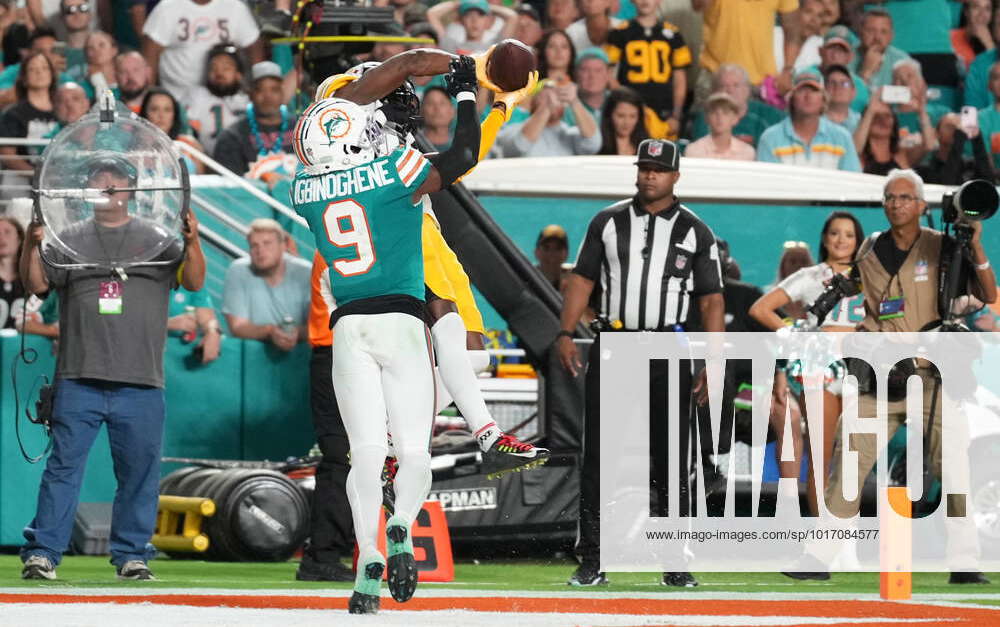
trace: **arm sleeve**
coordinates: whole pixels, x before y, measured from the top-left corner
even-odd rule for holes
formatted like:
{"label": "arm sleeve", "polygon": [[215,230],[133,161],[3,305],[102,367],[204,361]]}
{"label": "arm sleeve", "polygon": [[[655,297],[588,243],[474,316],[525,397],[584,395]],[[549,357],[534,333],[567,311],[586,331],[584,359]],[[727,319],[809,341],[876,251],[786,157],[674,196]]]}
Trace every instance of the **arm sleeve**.
{"label": "arm sleeve", "polygon": [[395,167],[401,183],[408,189],[416,189],[428,175],[430,171],[430,162],[417,150],[411,147],[400,151],[399,155],[395,161]]}
{"label": "arm sleeve", "polygon": [[601,212],[591,222],[578,252],[576,263],[573,272],[593,281],[597,281],[604,256],[604,246],[601,236],[604,226],[610,217]]}
{"label": "arm sleeve", "polygon": [[723,285],[721,267],[716,239],[710,228],[703,224],[698,229],[698,237],[699,245],[697,251],[692,259],[693,286],[692,293],[698,296],[723,292]]}
{"label": "arm sleeve", "polygon": [[811,271],[812,265],[796,271],[778,283],[777,288],[781,288],[788,296],[792,303],[806,303],[809,296],[804,288],[812,282]]}
{"label": "arm sleeve", "polygon": [[505,117],[503,113],[497,109],[493,108],[488,114],[481,125],[479,159],[480,161],[484,159],[492,148],[497,139],[498,134],[504,123]]}
{"label": "arm sleeve", "polygon": [[[684,39],[679,31],[675,31],[674,37],[671,40],[670,44],[672,49],[670,63],[674,69],[684,69],[691,65],[692,61],[692,56],[690,50],[686,44]],[[672,27],[673,25],[666,25]]]}
{"label": "arm sleeve", "polygon": [[622,47],[620,34],[620,30],[611,30],[608,34],[608,42],[605,44],[604,49],[607,54],[612,65],[618,64],[620,62],[622,55]]}
{"label": "arm sleeve", "polygon": [[480,147],[480,130],[476,108],[476,103],[474,99],[462,99],[462,95],[470,92],[464,92],[459,95],[455,129],[452,142],[448,149],[439,154],[432,157],[432,162],[441,178],[442,189],[453,183],[477,164]]}

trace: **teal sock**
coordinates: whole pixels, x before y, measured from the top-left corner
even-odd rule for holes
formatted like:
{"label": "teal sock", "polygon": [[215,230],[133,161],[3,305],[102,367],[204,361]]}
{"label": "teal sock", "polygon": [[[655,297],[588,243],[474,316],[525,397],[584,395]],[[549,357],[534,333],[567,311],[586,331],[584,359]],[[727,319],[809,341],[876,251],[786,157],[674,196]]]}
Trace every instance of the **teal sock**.
{"label": "teal sock", "polygon": [[[410,527],[402,517],[395,515],[389,519],[386,526],[387,532],[387,552],[389,557],[404,553],[413,554],[412,540],[411,538]],[[393,527],[402,527],[406,531],[404,540],[400,542],[393,539],[393,534],[391,531]]]}
{"label": "teal sock", "polygon": [[355,592],[372,596],[380,596],[380,590],[382,579],[382,574],[385,569],[385,559],[380,555],[376,555],[363,562],[359,560],[354,589]]}

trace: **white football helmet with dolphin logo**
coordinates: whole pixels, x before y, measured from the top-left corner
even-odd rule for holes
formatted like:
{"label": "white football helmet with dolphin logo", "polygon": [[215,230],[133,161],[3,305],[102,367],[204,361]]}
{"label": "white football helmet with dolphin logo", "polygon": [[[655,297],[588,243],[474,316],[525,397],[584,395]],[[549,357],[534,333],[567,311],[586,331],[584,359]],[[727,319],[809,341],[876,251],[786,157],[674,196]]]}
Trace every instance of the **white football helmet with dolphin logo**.
{"label": "white football helmet with dolphin logo", "polygon": [[382,125],[374,120],[367,109],[347,100],[331,97],[313,103],[301,115],[294,131],[292,142],[295,153],[308,175],[348,169],[370,162],[385,151]]}

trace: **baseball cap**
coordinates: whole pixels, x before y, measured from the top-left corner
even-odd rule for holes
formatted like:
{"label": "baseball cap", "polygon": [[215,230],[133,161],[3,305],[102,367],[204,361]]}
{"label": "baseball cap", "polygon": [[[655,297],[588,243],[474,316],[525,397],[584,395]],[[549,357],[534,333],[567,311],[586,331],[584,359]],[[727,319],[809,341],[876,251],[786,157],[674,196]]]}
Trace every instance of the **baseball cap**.
{"label": "baseball cap", "polygon": [[520,4],[522,5],[515,10],[520,15],[524,15],[528,16],[532,19],[540,24],[542,21],[538,12],[534,7],[529,4]]}
{"label": "baseball cap", "polygon": [[792,92],[803,86],[812,86],[819,90],[823,90],[824,86],[824,81],[822,75],[815,71],[811,70],[802,70],[794,75],[793,79]]}
{"label": "baseball cap", "polygon": [[655,165],[669,171],[677,171],[679,168],[679,150],[677,146],[674,142],[668,140],[654,139],[646,139],[640,143],[637,154],[637,160],[634,165],[648,164]]}
{"label": "baseball cap", "polygon": [[469,11],[473,10],[477,10],[487,16],[490,12],[490,8],[487,0],[461,0],[459,7],[459,14],[463,15]]}
{"label": "baseball cap", "polygon": [[706,101],[705,106],[705,112],[710,111],[719,106],[728,106],[734,113],[738,113],[740,109],[738,104],[732,96],[725,92],[720,91],[710,95]]}
{"label": "baseball cap", "polygon": [[128,179],[133,186],[136,175],[136,168],[122,155],[108,151],[100,151],[87,161],[84,167],[86,178],[91,178],[98,174],[105,172],[110,172]]}
{"label": "baseball cap", "polygon": [[256,82],[264,78],[275,78],[280,80],[283,78],[280,66],[276,63],[271,61],[262,61],[253,65],[251,70],[252,82]]}
{"label": "baseball cap", "polygon": [[568,248],[568,237],[566,231],[562,226],[555,224],[550,224],[542,229],[536,241],[536,247],[548,240],[558,240],[565,246]]}
{"label": "baseball cap", "polygon": [[599,59],[607,65],[610,65],[610,59],[606,52],[601,47],[593,46],[582,49],[577,55],[575,61],[575,66],[579,66],[584,60],[592,58]]}
{"label": "baseball cap", "polygon": [[840,25],[835,25],[828,30],[823,39],[823,46],[831,44],[841,44],[849,50],[853,49],[852,40],[852,34],[846,26]]}

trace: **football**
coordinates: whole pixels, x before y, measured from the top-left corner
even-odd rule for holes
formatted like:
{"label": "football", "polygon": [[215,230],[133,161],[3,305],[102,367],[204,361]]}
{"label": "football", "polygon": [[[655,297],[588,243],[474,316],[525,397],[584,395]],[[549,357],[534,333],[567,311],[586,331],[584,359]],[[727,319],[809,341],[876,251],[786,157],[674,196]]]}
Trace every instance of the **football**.
{"label": "football", "polygon": [[486,69],[489,79],[501,89],[506,92],[518,90],[527,84],[529,73],[536,69],[536,62],[535,55],[532,49],[523,43],[515,39],[505,39],[496,45],[487,63]]}

